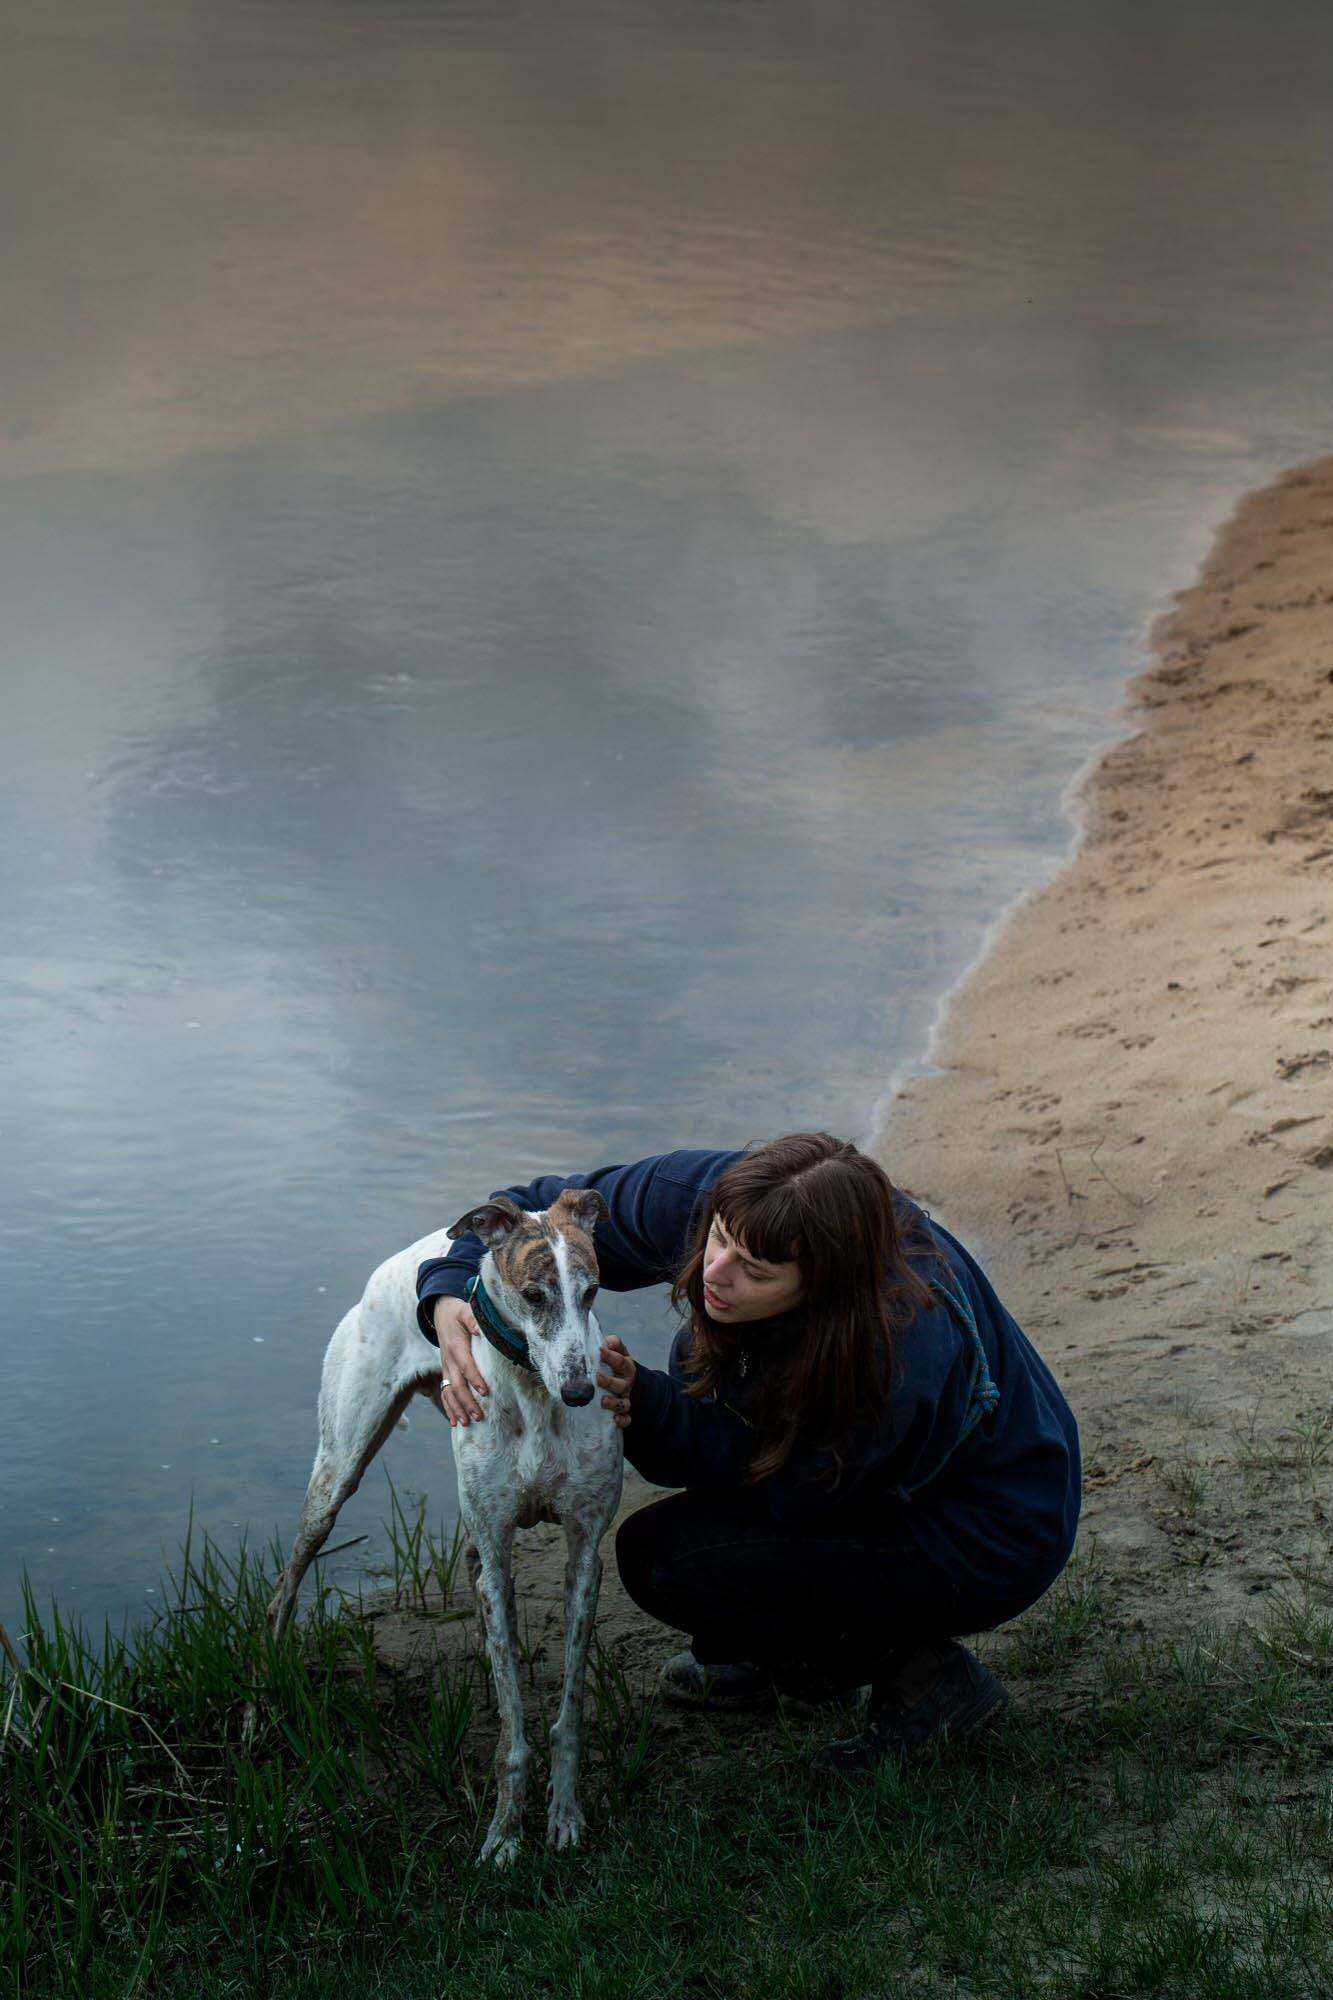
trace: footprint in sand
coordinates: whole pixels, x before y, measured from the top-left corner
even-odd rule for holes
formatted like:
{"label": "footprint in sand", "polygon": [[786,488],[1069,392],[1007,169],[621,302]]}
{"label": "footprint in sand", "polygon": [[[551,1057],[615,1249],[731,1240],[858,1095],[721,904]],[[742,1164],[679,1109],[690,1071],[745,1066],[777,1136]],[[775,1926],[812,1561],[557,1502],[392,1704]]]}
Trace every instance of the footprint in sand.
{"label": "footprint in sand", "polygon": [[1283,1080],[1291,1080],[1306,1070],[1326,1068],[1333,1064],[1333,1051],[1326,1048],[1279,1058],[1277,1062],[1278,1073]]}

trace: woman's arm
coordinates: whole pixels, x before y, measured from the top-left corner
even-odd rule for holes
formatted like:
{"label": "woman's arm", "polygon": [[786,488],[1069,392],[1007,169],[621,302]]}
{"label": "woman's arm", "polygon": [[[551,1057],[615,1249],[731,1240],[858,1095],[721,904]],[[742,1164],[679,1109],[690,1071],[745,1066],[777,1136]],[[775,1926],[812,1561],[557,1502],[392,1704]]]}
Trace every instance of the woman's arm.
{"label": "woman's arm", "polygon": [[[696,1209],[703,1193],[737,1155],[735,1151],[688,1150],[567,1176],[545,1176],[498,1191],[526,1210],[545,1210],[567,1189],[595,1188],[603,1195],[608,1211],[593,1232],[601,1285],[611,1291],[625,1291],[670,1281],[682,1263]],[[440,1346],[448,1386],[441,1397],[451,1424],[480,1420],[485,1386],[471,1359],[471,1339],[476,1324],[463,1300],[468,1280],[478,1271],[485,1252],[479,1238],[468,1232],[454,1242],[446,1255],[423,1262],[417,1273],[418,1323],[424,1336]]]}
{"label": "woman's arm", "polygon": [[466,1300],[438,1295],[431,1300],[432,1324],[441,1355],[442,1369],[441,1403],[451,1427],[483,1420],[484,1411],[481,1400],[489,1394],[489,1387],[473,1356],[473,1342],[480,1330]]}
{"label": "woman's arm", "polygon": [[630,1392],[625,1455],[643,1476],[657,1485],[698,1488],[735,1487],[741,1483],[757,1443],[753,1429],[725,1403],[691,1397],[669,1374],[636,1366]]}
{"label": "woman's arm", "polygon": [[[917,1316],[905,1338],[906,1352],[900,1354],[894,1396],[888,1407],[856,1428],[842,1447],[840,1468],[829,1449],[798,1443],[786,1465],[753,1484],[755,1497],[767,1503],[776,1527],[795,1531],[819,1526],[851,1510],[873,1511],[879,1502],[928,1478],[948,1457],[958,1437],[969,1396],[968,1357],[949,1312],[942,1306]],[[624,1364],[612,1366],[615,1389],[630,1391],[626,1456],[644,1476],[657,1484],[698,1488],[735,1487],[742,1484],[760,1442],[753,1428],[726,1401],[693,1398],[671,1374],[635,1367],[626,1384]]]}
{"label": "woman's arm", "polygon": [[[670,1281],[681,1264],[698,1198],[737,1155],[732,1151],[689,1151],[653,1156],[639,1161],[566,1176],[551,1175],[496,1191],[530,1212],[545,1210],[567,1189],[594,1188],[603,1195],[608,1211],[593,1233],[602,1287],[619,1292]],[[438,1296],[463,1298],[467,1282],[478,1270],[485,1252],[479,1238],[469,1232],[458,1238],[445,1255],[423,1262],[417,1273],[420,1330],[434,1340],[429,1301]]]}

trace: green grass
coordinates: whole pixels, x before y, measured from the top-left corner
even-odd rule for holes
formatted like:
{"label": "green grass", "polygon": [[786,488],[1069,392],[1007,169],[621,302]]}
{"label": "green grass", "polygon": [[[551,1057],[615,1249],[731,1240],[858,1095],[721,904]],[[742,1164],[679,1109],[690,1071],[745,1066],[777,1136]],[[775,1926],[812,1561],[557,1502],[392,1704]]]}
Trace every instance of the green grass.
{"label": "green grass", "polygon": [[1158,1476],[1160,1483],[1182,1512],[1191,1515],[1197,1512],[1207,1496],[1209,1484],[1208,1468],[1193,1446],[1183,1446],[1177,1456],[1163,1461],[1158,1465]]}
{"label": "green grass", "polygon": [[1317,1475],[1333,1458],[1333,1412],[1326,1409],[1300,1413],[1272,1436],[1260,1433],[1257,1427],[1257,1407],[1246,1426],[1233,1424],[1234,1455],[1241,1472],[1270,1483],[1279,1477],[1295,1473],[1303,1486],[1313,1490]]}
{"label": "green grass", "polygon": [[[490,1708],[475,1649],[421,1677],[386,1670],[376,1659],[371,1622],[319,1588],[294,1646],[275,1654],[264,1621],[269,1565],[187,1548],[168,1605],[131,1648],[109,1633],[98,1644],[29,1601],[17,1659],[0,1668],[0,1994],[19,1996],[328,1996],[490,2000],[562,1994],[581,2000],[849,2000],[887,1995],[1071,1996],[1071,2000],[1275,2000],[1333,1992],[1333,1617],[1316,1584],[1287,1597],[1263,1627],[1150,1642],[1123,1630],[1096,1561],[1082,1561],[1033,1613],[988,1648],[1019,1694],[1015,1721],[987,1747],[949,1746],[919,1765],[825,1794],[812,1788],[804,1766],[821,1732],[783,1715],[760,1737],[702,1718],[672,1735],[613,1655],[595,1655],[584,1793],[591,1833],[581,1852],[555,1858],[541,1844],[541,1783],[534,1785],[530,1846],[517,1870],[500,1875],[473,1862],[489,1813],[490,1772],[471,1725]],[[395,1506],[393,1590],[403,1603],[464,1611],[455,1556]]]}

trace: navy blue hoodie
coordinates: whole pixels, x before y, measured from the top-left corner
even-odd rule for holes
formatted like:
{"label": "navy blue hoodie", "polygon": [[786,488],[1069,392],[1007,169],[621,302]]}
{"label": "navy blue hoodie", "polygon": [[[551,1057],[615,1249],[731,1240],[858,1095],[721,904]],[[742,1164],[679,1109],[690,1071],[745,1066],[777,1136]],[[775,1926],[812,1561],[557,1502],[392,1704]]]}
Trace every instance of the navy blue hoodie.
{"label": "navy blue hoodie", "polygon": [[[936,1306],[918,1312],[896,1341],[894,1389],[889,1411],[846,1441],[837,1480],[830,1453],[796,1447],[786,1465],[751,1489],[766,1496],[775,1525],[792,1532],[892,1534],[908,1519],[913,1537],[972,1593],[1042,1588],[1062,1570],[1073,1545],[1082,1489],[1077,1424],[1051,1373],[963,1244],[899,1192],[899,1217],[912,1267],[936,1291]],[[546,1210],[565,1188],[597,1188],[610,1211],[594,1232],[602,1286],[616,1292],[671,1282],[684,1262],[704,1195],[739,1152],[688,1150],[499,1190],[525,1210]],[[674,1373],[637,1367],[624,1450],[633,1465],[654,1484],[699,1489],[741,1486],[757,1441],[743,1413],[747,1394],[740,1361],[711,1400],[689,1396]],[[438,1297],[461,1297],[485,1252],[470,1233],[418,1270],[419,1325],[433,1342],[432,1304]],[[801,1308],[755,1324],[752,1356],[760,1366],[765,1345],[801,1336]]]}

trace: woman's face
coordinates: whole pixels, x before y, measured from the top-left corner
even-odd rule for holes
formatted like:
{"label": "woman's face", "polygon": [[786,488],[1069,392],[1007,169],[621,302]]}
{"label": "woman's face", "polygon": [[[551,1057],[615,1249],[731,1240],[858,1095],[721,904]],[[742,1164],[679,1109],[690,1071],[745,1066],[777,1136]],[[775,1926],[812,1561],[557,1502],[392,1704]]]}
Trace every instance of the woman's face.
{"label": "woman's face", "polygon": [[750,1256],[743,1242],[729,1235],[719,1216],[713,1217],[704,1252],[703,1277],[705,1307],[709,1318],[719,1324],[737,1324],[763,1320],[788,1310],[801,1302],[804,1287],[798,1262],[768,1263]]}

